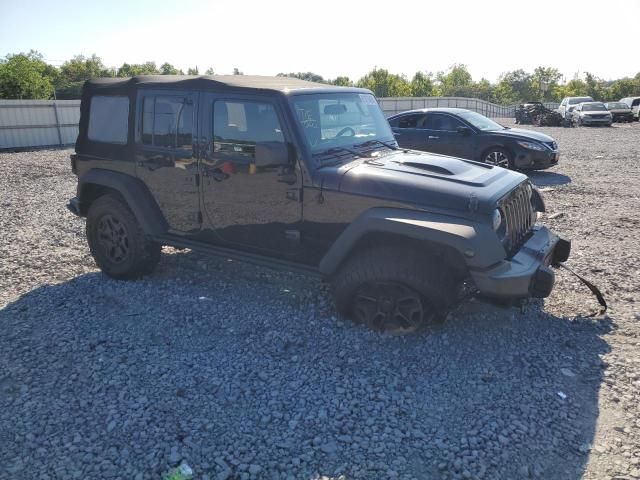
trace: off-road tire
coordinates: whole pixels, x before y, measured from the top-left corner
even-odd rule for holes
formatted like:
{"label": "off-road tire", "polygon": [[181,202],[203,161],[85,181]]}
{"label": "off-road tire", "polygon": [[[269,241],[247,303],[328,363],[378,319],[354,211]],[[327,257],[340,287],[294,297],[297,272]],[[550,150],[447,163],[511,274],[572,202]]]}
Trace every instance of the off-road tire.
{"label": "off-road tire", "polygon": [[159,262],[161,253],[161,245],[151,241],[146,237],[142,228],[124,200],[116,194],[106,194],[96,199],[91,205],[87,214],[86,227],[86,234],[91,253],[96,263],[103,273],[115,279],[135,279],[151,273]]}
{"label": "off-road tire", "polygon": [[417,249],[387,246],[371,247],[371,248],[357,253],[343,264],[333,278],[331,284],[335,305],[340,314],[355,320],[353,310],[355,296],[364,285],[379,282],[403,285],[419,294],[423,302],[425,317],[422,323],[441,323],[457,299],[457,286],[448,268],[436,259],[430,257]]}

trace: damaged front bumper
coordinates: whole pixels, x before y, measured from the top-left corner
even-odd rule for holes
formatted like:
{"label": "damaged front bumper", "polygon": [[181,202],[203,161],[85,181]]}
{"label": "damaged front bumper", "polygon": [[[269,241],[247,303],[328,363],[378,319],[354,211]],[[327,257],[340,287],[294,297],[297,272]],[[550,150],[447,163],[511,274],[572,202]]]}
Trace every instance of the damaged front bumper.
{"label": "damaged front bumper", "polygon": [[486,269],[473,269],[470,273],[476,287],[482,295],[502,299],[519,299],[531,297],[543,298],[549,296],[553,288],[555,280],[555,274],[551,267],[567,260],[570,252],[570,242],[562,239],[545,227],[536,227],[531,237],[511,259],[506,259]]}

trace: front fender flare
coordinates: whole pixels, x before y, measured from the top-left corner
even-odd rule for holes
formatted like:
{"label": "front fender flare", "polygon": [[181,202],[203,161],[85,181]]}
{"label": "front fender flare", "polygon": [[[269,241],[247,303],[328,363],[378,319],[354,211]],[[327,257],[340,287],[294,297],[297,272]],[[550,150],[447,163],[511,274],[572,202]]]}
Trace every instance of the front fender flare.
{"label": "front fender flare", "polygon": [[485,268],[506,258],[506,252],[490,226],[456,217],[421,211],[392,208],[374,208],[363,213],[345,229],[321,260],[319,270],[325,276],[332,275],[364,236],[371,233],[382,233],[400,236],[420,241],[426,241],[452,248],[461,254],[468,268]]}
{"label": "front fender flare", "polygon": [[102,169],[92,169],[78,179],[77,196],[79,200],[81,211],[86,214],[87,207],[86,202],[91,186],[96,185],[108,188],[117,191],[124,199],[147,235],[163,235],[168,229],[168,225],[158,205],[144,183],[139,179],[128,174]]}

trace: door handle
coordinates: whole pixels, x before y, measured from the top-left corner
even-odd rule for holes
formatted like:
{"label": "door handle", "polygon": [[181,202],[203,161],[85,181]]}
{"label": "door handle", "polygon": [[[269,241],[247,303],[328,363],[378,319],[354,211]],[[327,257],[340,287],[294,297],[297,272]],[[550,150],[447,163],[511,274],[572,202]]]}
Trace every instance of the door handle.
{"label": "door handle", "polygon": [[428,138],[429,139],[438,139],[441,137],[437,136],[433,136],[429,135]]}
{"label": "door handle", "polygon": [[395,132],[393,132],[393,135],[396,137],[400,136],[402,134]]}

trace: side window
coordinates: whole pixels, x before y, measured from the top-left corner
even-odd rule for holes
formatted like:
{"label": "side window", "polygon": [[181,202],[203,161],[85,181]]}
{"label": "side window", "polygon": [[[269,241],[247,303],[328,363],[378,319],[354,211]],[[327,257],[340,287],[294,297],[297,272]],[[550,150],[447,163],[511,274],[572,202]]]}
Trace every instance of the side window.
{"label": "side window", "polygon": [[631,107],[632,105],[632,107],[640,105],[640,98],[633,100]]}
{"label": "side window", "polygon": [[418,125],[422,123],[421,121],[425,114],[408,114],[398,119],[398,128],[418,128]]}
{"label": "side window", "polygon": [[255,162],[255,155],[256,145],[269,145],[273,149],[283,149],[285,141],[276,111],[272,104],[249,101],[227,101],[219,100],[214,103],[213,112],[213,151],[216,156],[234,162],[248,164]]}
{"label": "side window", "polygon": [[144,145],[182,150],[192,150],[193,117],[194,109],[191,99],[181,96],[145,96],[143,100],[142,117],[142,133],[141,140]]}
{"label": "side window", "polygon": [[128,132],[129,98],[122,96],[93,96],[91,100],[89,114],[88,139],[92,141],[106,143],[123,144],[127,144]]}
{"label": "side window", "polygon": [[432,130],[445,131],[455,132],[459,126],[464,126],[461,122],[449,115],[437,113],[432,113],[427,115],[427,118],[425,124],[425,128]]}

